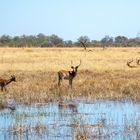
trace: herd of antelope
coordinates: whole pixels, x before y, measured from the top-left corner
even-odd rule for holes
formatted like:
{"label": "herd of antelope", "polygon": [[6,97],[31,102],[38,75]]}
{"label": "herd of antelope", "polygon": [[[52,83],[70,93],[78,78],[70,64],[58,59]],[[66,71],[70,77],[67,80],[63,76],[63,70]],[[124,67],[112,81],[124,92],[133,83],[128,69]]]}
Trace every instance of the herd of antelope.
{"label": "herd of antelope", "polygon": [[[62,70],[58,71],[57,75],[58,79],[58,86],[60,86],[63,79],[66,80],[70,81],[69,82],[69,85],[72,89],[72,84],[73,80],[76,76],[78,71],[78,69],[81,64],[81,60],[80,59],[80,64],[76,66],[72,66],[72,60],[71,63],[71,69],[73,69],[69,71],[67,70]],[[6,86],[12,82],[16,82],[16,78],[13,74],[9,79],[0,78],[0,83],[1,91],[5,90],[6,92]],[[135,62],[132,58],[132,60],[128,60],[126,64],[129,68],[134,68],[138,67],[139,64],[140,66],[140,59],[136,59]],[[132,63],[135,63],[135,65],[132,65]]]}
{"label": "herd of antelope", "polygon": [[[65,80],[69,80],[69,85],[72,89],[72,82],[75,77],[76,77],[78,69],[81,64],[81,60],[80,59],[80,64],[76,66],[72,66],[71,64],[71,69],[73,70],[69,71],[65,70],[61,70],[57,73],[58,79],[58,85],[59,87],[63,79]],[[6,92],[6,86],[12,82],[16,82],[16,78],[13,74],[9,79],[0,78],[0,83],[1,91],[5,90]],[[71,63],[72,65],[72,62]]]}

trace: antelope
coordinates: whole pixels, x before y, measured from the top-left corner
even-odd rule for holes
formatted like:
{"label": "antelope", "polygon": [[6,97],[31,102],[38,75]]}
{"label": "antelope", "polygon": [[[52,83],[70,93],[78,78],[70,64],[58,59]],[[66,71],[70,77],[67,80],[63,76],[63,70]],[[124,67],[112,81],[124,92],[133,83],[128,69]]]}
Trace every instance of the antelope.
{"label": "antelope", "polygon": [[69,71],[65,70],[60,70],[58,73],[58,85],[59,87],[62,81],[62,79],[67,80],[69,80],[69,85],[72,89],[72,83],[74,78],[76,77],[78,69],[81,64],[81,60],[80,59],[80,64],[74,67],[73,65],[72,67],[72,60],[71,63],[71,69],[73,70]]}
{"label": "antelope", "polygon": [[135,65],[131,65],[132,61],[133,63],[133,58],[132,60],[128,60],[126,64],[127,64],[128,67],[133,68],[137,68],[138,66],[139,64],[140,66],[140,59],[136,59],[135,63],[137,64]]}
{"label": "antelope", "polygon": [[134,65],[131,65],[132,61],[133,63],[133,58],[132,60],[128,60],[126,64],[127,64],[128,67],[132,68],[136,68],[138,66]]}
{"label": "antelope", "polygon": [[140,65],[140,59],[137,58],[136,61],[137,65]]}
{"label": "antelope", "polygon": [[0,78],[0,83],[1,91],[3,91],[3,88],[6,92],[6,86],[12,82],[12,81],[16,82],[16,79],[14,75],[11,75],[11,78],[7,79]]}

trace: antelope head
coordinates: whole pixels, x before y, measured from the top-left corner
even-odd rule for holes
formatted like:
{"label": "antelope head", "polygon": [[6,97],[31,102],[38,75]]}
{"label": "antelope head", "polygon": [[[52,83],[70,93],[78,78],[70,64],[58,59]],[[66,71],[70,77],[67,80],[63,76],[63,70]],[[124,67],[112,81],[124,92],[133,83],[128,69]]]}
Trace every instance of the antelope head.
{"label": "antelope head", "polygon": [[80,59],[80,64],[74,67],[73,65],[72,67],[72,60],[71,62],[71,66],[72,72],[73,72],[77,73],[78,69],[81,64],[81,60]]}
{"label": "antelope head", "polygon": [[17,82],[16,81],[16,79],[14,75],[11,75],[11,81]]}

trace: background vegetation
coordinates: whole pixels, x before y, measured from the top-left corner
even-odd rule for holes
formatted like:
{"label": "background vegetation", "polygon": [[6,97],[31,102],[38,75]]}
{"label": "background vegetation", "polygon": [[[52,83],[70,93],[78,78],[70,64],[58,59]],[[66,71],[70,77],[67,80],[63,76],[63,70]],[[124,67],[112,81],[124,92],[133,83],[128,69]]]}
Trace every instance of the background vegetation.
{"label": "background vegetation", "polygon": [[91,39],[87,36],[82,36],[77,39],[78,40],[74,42],[70,40],[64,40],[58,36],[57,35],[53,35],[47,36],[41,33],[37,35],[28,35],[16,36],[12,37],[8,35],[4,35],[0,36],[0,46],[19,47],[76,47],[80,47],[81,45],[80,41],[86,40],[87,46],[88,47],[124,47],[139,47],[140,45],[140,37],[138,36],[134,38],[128,38],[124,36],[120,36],[114,37],[106,36],[102,39],[100,41]]}

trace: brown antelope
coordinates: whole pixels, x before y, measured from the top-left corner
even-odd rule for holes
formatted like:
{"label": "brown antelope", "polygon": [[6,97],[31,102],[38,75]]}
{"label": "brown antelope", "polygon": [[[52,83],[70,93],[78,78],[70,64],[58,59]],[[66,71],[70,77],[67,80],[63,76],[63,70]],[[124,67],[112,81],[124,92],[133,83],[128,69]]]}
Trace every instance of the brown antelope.
{"label": "brown antelope", "polygon": [[132,60],[128,60],[126,64],[127,64],[128,67],[133,68],[137,68],[138,66],[139,64],[140,66],[140,59],[136,59],[135,64],[137,65],[131,65],[132,62],[134,62],[133,58]]}
{"label": "brown antelope", "polygon": [[[71,66],[72,71],[71,69],[71,71],[64,70],[60,70],[58,73],[58,85],[59,87],[62,81],[62,79],[67,80],[69,80],[69,85],[72,89],[72,83],[74,78],[76,77],[78,69],[81,64],[81,60],[80,59],[80,64],[74,67],[75,66]],[[72,65],[72,62],[71,63]]]}
{"label": "brown antelope", "polygon": [[16,79],[14,75],[12,75],[11,78],[7,79],[0,78],[0,83],[1,91],[3,91],[3,88],[6,92],[6,86],[12,82],[12,81],[16,82]]}
{"label": "brown antelope", "polygon": [[133,63],[133,58],[132,60],[128,60],[126,64],[127,64],[128,67],[132,68],[136,68],[138,66],[134,65],[131,65],[132,61]]}

